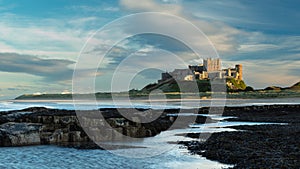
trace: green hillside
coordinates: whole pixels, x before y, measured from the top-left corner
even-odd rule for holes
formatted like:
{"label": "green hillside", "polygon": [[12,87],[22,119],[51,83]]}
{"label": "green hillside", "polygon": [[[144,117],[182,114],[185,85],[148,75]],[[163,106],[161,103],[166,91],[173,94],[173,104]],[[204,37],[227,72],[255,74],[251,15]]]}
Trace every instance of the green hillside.
{"label": "green hillside", "polygon": [[[180,81],[179,84],[173,79],[170,79],[163,82],[156,84],[150,84],[144,87],[141,91],[145,92],[149,92],[158,89],[164,92],[177,92],[186,93],[198,91],[199,92],[210,92],[211,90],[211,84],[210,80],[197,80],[196,82],[197,86],[195,85],[195,81]],[[237,80],[233,78],[230,78],[226,79],[226,89],[229,91],[240,91],[245,90],[247,86],[243,80]],[[224,80],[223,83],[221,80],[220,85],[224,84]]]}
{"label": "green hillside", "polygon": [[[151,84],[144,87],[141,91],[145,92],[149,92],[154,90],[158,90],[158,89],[164,92],[179,92],[186,93],[193,92],[197,91],[202,92],[210,91],[211,89],[210,82],[207,80],[196,81],[196,86],[194,81],[182,81],[178,84],[174,79],[170,79],[161,83],[155,84]],[[200,89],[197,89],[198,88]]]}
{"label": "green hillside", "polygon": [[293,90],[300,91],[300,82],[299,82],[295,84],[288,89]]}
{"label": "green hillside", "polygon": [[232,78],[227,78],[226,81],[227,90],[230,91],[245,90],[247,86],[243,80],[239,80]]}

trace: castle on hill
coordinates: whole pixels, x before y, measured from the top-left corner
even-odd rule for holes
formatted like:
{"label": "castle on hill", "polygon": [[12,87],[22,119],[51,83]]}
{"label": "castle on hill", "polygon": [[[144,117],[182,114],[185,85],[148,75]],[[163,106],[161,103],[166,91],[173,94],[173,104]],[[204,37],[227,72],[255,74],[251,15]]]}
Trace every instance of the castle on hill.
{"label": "castle on hill", "polygon": [[234,68],[230,68],[222,69],[221,66],[221,60],[218,58],[214,59],[210,58],[203,60],[203,64],[195,65],[189,65],[187,69],[175,69],[174,71],[170,72],[165,72],[161,74],[161,78],[162,79],[158,80],[158,83],[165,81],[169,79],[174,79],[177,81],[192,81],[199,80],[212,79],[233,78],[237,80],[243,80],[243,73],[242,66],[241,64],[237,64]]}

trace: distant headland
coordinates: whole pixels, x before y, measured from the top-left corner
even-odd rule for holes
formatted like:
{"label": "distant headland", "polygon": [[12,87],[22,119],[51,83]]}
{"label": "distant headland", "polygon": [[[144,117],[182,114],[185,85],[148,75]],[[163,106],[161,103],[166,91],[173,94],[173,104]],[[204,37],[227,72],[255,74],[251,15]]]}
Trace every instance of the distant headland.
{"label": "distant headland", "polygon": [[[102,92],[86,94],[74,94],[69,93],[55,94],[24,94],[14,99],[19,100],[28,100],[32,99],[36,100],[41,99],[50,100],[55,99],[59,100],[72,99],[74,95],[78,98],[84,99],[94,97],[98,99],[112,99],[112,96],[120,98],[124,97],[129,97],[133,99],[147,99],[150,93],[155,95],[155,91],[160,91],[169,99],[190,98],[197,99],[210,99],[213,92],[212,89],[211,81],[216,80],[220,80],[224,85],[224,92],[226,92],[228,98],[270,98],[296,97],[300,97],[300,82],[297,83],[289,87],[285,87],[271,86],[264,89],[259,89],[255,90],[252,86],[247,86],[243,79],[243,68],[242,64],[236,64],[235,67],[222,69],[221,65],[221,61],[218,57],[217,59],[207,58],[209,59],[204,59],[202,63],[197,65],[190,65],[185,69],[176,69],[171,72],[163,72],[160,79],[155,83],[149,84],[141,89],[132,89],[128,91],[120,92]],[[195,86],[196,83],[197,87],[196,89],[190,86]],[[162,93],[157,93],[157,95],[161,95]]]}

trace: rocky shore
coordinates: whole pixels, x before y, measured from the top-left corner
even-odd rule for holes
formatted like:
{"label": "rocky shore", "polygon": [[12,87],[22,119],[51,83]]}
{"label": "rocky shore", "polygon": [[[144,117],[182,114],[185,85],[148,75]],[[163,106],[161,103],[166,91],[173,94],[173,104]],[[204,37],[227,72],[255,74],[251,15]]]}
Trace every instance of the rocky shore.
{"label": "rocky shore", "polygon": [[[300,105],[275,105],[273,106],[257,106],[241,107],[225,108],[224,115],[227,116],[234,116],[239,118],[226,119],[232,121],[264,122],[287,123],[285,124],[273,124],[253,126],[241,126],[229,127],[239,130],[232,132],[226,132],[214,133],[204,142],[194,141],[182,142],[192,153],[201,155],[209,159],[228,164],[235,166],[231,168],[244,169],[261,168],[296,169],[300,168],[300,146],[299,142],[300,132]],[[190,133],[187,137],[199,138],[200,134]]]}
{"label": "rocky shore", "polygon": [[[187,127],[191,122],[203,123],[206,121],[213,121],[208,117],[204,117],[200,116],[195,119],[190,117],[179,117],[177,116],[179,109],[156,110],[148,109],[135,109],[125,108],[121,109],[105,108],[97,110],[82,111],[51,109],[40,107],[26,108],[28,109],[0,112],[0,146],[15,146],[42,145],[51,144],[79,148],[85,148],[89,149],[100,148],[94,141],[98,143],[108,141],[115,141],[123,140],[125,135],[131,138],[141,138],[154,136],[167,129]],[[193,110],[186,110],[189,114],[191,111],[197,113],[197,109]],[[178,118],[180,118],[179,122],[175,123],[173,122]]]}
{"label": "rocky shore", "polygon": [[[136,138],[152,137],[167,129],[185,128],[192,123],[217,122],[206,116],[178,116],[178,112],[192,114],[205,114],[212,113],[217,115],[230,116],[237,117],[225,120],[230,121],[264,122],[281,123],[285,124],[279,124],[252,126],[242,126],[230,127],[239,131],[229,132],[213,133],[205,142],[193,141],[182,142],[192,153],[201,155],[211,160],[215,160],[227,164],[232,164],[236,168],[300,168],[300,146],[299,142],[300,130],[300,105],[267,105],[265,106],[227,107],[223,110],[219,108],[207,108],[179,110],[179,109],[156,110],[146,109],[114,109],[110,108],[104,109],[85,111],[81,111],[50,109],[42,107],[36,107],[13,111],[0,112],[0,146],[13,146],[42,145],[51,144],[70,147],[74,147],[80,149],[90,149],[101,148],[92,141],[99,141],[122,140],[119,134]],[[187,137],[199,138],[199,134],[195,133],[188,133]],[[110,148],[129,148],[127,147],[113,146]],[[150,122],[142,122],[148,119],[152,119],[156,119]],[[102,137],[96,138],[91,138],[99,135]]]}
{"label": "rocky shore", "polygon": [[[93,131],[95,136],[100,135],[105,135],[97,141],[100,141],[116,140],[117,132],[119,132],[123,135],[140,138],[141,137],[151,137],[169,128],[172,123],[166,115],[166,113],[164,113],[155,120],[149,123],[138,123],[125,118],[115,109],[103,109],[91,111],[82,111],[76,112],[72,110],[67,110],[49,109],[41,107],[35,107],[14,111],[0,112],[0,146],[19,146],[52,144],[82,148],[99,148],[90,138],[92,134],[86,132]],[[143,116],[135,109],[123,109],[121,112],[130,113],[132,118],[136,121],[143,118],[154,115],[159,112],[153,110],[149,113],[144,113]],[[140,110],[142,112],[149,111],[151,110]],[[82,130],[84,126],[86,130]]]}

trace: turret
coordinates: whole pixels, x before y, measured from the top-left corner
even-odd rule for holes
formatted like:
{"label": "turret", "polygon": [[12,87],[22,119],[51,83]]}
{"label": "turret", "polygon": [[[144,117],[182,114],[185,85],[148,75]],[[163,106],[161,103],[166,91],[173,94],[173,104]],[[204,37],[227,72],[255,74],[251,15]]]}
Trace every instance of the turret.
{"label": "turret", "polygon": [[238,79],[239,80],[243,80],[243,73],[242,64],[238,64],[237,66],[236,64],[236,70],[238,74],[237,80]]}

